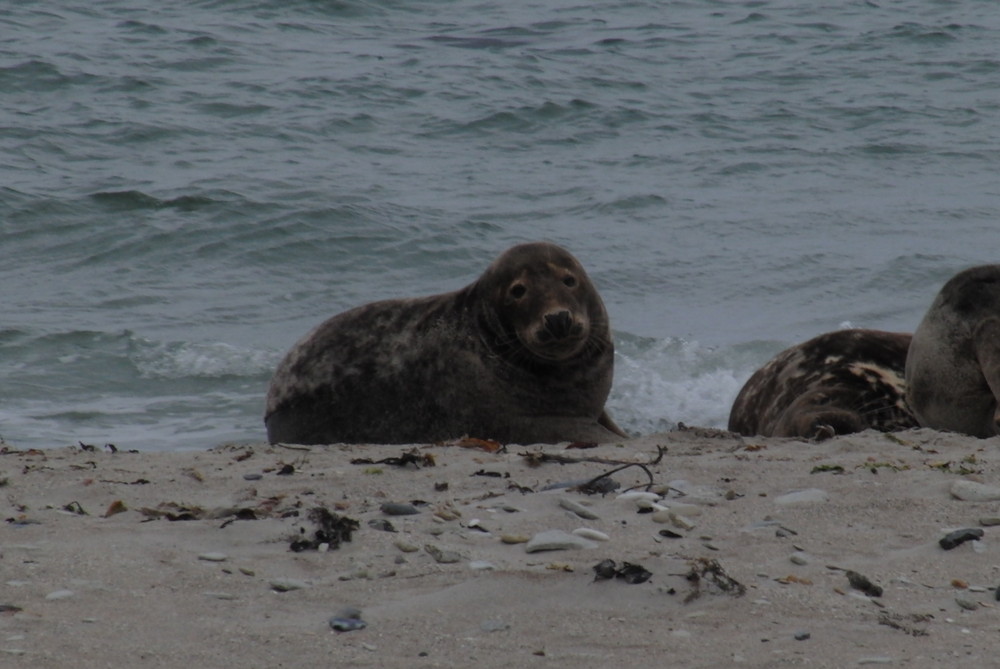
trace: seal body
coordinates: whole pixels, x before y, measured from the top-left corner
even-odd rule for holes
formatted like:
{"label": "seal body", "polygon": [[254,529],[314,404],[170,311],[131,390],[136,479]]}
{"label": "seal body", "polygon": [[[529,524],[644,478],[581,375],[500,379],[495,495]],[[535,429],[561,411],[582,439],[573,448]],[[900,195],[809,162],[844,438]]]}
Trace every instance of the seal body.
{"label": "seal body", "polygon": [[823,334],[781,352],[750,377],[737,396],[730,413],[728,430],[746,435],[798,437],[818,440],[871,428],[882,431],[900,430],[918,426],[906,403],[904,371],[911,335],[863,329],[851,329]]}
{"label": "seal body", "polygon": [[516,245],[498,257],[474,283],[458,291],[424,298],[386,300],[359,307],[329,318],[294,345],[277,368],[268,391],[265,419],[269,442],[314,443],[399,443],[432,442],[468,436],[510,443],[554,443],[560,441],[610,441],[626,436],[603,411],[612,381],[614,352],[605,306],[581,265],[568,251],[547,242]]}
{"label": "seal body", "polygon": [[915,332],[906,362],[907,398],[921,426],[984,438],[1000,434],[998,406],[1000,395],[1000,264],[972,267],[957,274],[944,285]]}

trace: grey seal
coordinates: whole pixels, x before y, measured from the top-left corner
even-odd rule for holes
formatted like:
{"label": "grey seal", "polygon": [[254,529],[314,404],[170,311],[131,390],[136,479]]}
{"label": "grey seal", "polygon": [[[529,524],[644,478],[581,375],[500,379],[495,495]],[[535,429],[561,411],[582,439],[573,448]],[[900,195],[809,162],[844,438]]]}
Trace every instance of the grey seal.
{"label": "grey seal", "polygon": [[310,444],[435,442],[468,436],[507,443],[608,442],[627,436],[603,409],[612,384],[614,349],[605,305],[579,261],[566,250],[548,242],[516,245],[500,255],[477,280],[460,290],[428,297],[384,300],[358,307],[327,319],[294,345],[275,370],[267,395],[265,421],[269,441]]}
{"label": "grey seal", "polygon": [[911,334],[851,328],[823,334],[781,352],[753,374],[738,394],[730,413],[728,430],[746,435],[796,437],[819,440],[872,428],[881,431],[893,431],[916,427],[917,423],[905,400],[904,368]]}
{"label": "grey seal", "polygon": [[946,282],[934,300],[914,334],[906,362],[907,399],[921,426],[984,438],[1000,434],[1000,412],[997,407],[1000,396],[1000,265],[985,265],[965,269]]}

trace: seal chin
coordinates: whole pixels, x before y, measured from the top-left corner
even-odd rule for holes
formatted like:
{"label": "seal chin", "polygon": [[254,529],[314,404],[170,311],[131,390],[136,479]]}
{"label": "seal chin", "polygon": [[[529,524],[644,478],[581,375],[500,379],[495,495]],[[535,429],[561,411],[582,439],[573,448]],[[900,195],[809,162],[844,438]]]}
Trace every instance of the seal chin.
{"label": "seal chin", "polygon": [[565,340],[551,341],[543,343],[536,340],[529,343],[525,343],[525,347],[538,359],[548,362],[561,362],[572,359],[580,353],[586,346],[586,337],[575,338],[571,341]]}

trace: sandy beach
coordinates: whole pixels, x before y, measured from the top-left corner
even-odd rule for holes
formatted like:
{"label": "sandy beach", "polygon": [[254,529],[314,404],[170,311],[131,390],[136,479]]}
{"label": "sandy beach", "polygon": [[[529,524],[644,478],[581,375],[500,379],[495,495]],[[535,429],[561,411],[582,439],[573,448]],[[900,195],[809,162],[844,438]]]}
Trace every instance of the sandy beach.
{"label": "sandy beach", "polygon": [[[497,453],[466,445],[301,447],[231,444],[207,451],[127,452],[99,445],[23,451],[8,443],[0,459],[5,524],[0,545],[0,665],[24,667],[286,667],[319,666],[424,667],[706,667],[989,666],[1000,641],[995,589],[1000,583],[997,543],[1000,502],[990,500],[1000,482],[996,439],[980,440],[923,429],[891,435],[869,432],[821,442],[738,437],[723,431],[691,428],[594,448],[512,445]],[[946,550],[938,543],[949,531],[980,528],[984,534]],[[550,530],[573,547],[538,550],[539,534]],[[615,469],[612,485],[586,484]]]}

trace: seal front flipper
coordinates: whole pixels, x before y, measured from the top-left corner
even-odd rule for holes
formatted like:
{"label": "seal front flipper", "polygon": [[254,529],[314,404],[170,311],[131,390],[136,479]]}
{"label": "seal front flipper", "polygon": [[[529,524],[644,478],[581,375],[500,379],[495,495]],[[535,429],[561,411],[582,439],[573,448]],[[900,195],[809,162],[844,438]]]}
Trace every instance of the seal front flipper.
{"label": "seal front flipper", "polygon": [[613,433],[624,438],[629,438],[629,435],[619,427],[610,415],[606,408],[601,413],[598,419],[598,424]]}

